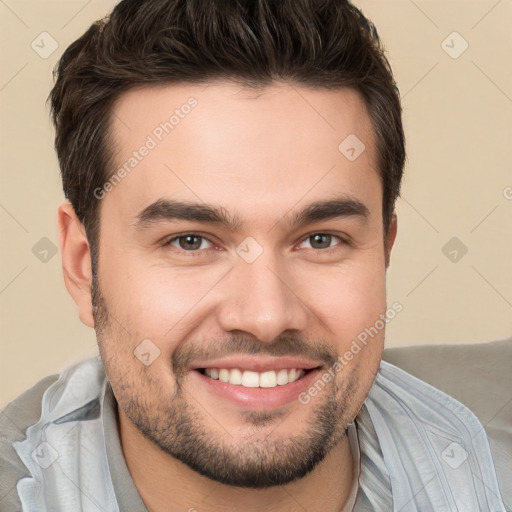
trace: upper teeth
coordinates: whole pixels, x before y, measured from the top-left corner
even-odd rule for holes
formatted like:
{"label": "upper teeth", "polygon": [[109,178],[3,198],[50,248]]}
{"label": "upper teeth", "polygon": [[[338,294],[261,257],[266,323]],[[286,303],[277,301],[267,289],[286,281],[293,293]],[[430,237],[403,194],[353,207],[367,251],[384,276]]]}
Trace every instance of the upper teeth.
{"label": "upper teeth", "polygon": [[283,369],[276,371],[269,371],[261,373],[247,370],[242,372],[240,369],[225,369],[207,368],[204,373],[213,379],[217,379],[223,382],[228,382],[235,385],[240,385],[253,388],[258,387],[271,388],[280,385],[284,385],[296,381],[304,375],[305,371],[301,369]]}

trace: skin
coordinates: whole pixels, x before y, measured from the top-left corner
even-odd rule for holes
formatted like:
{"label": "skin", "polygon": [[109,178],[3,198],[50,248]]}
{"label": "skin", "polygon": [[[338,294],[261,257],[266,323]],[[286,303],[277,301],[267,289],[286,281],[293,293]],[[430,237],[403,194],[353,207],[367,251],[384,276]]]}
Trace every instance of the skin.
{"label": "skin", "polygon": [[[258,92],[220,81],[204,85],[178,84],[132,90],[120,96],[114,106],[112,127],[116,164],[120,167],[164,119],[193,95],[198,105],[118,184],[101,199],[99,258],[93,308],[90,250],[85,231],[68,202],[59,207],[60,242],[66,286],[76,302],[81,322],[96,329],[100,352],[119,407],[119,432],[127,465],[148,510],[246,511],[275,510],[340,511],[346,502],[355,472],[345,429],[362,406],[377,373],[384,345],[383,329],[307,405],[295,400],[271,411],[251,410],[226,401],[199,384],[189,367],[195,360],[227,355],[308,355],[322,362],[323,370],[386,311],[385,280],[388,257],[396,235],[395,216],[385,237],[382,222],[382,185],[376,169],[375,142],[370,119],[360,94],[350,89],[331,91],[277,83]],[[244,222],[238,230],[187,220],[165,220],[137,228],[137,214],[161,197],[221,206]],[[353,197],[365,205],[369,214],[321,221],[292,230],[285,221],[313,201],[332,199],[335,194]],[[349,161],[337,147],[350,134],[356,134],[367,148],[355,161]],[[148,367],[134,356],[134,349],[146,338],[159,349],[160,354]],[[254,262],[248,264],[235,250],[250,235],[264,251]],[[259,489],[225,482],[230,478],[253,477],[259,473],[263,479]],[[200,233],[200,248],[191,250],[177,234]],[[200,448],[199,469],[186,463]],[[286,474],[281,482],[265,482],[265,476]],[[316,233],[334,235],[317,243],[311,237]],[[228,469],[219,483],[219,459]],[[300,462],[318,457],[307,471]]]}

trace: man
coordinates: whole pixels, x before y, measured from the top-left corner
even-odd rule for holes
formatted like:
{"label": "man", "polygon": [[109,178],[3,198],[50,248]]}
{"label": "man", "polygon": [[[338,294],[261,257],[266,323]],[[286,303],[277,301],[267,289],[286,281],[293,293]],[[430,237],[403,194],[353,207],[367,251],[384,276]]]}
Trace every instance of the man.
{"label": "man", "polygon": [[[3,421],[2,472],[11,491],[2,506],[4,510],[197,511],[361,511],[504,510],[485,432],[474,415],[457,401],[381,360],[386,322],[400,311],[401,304],[386,305],[385,274],[397,229],[394,205],[399,192],[405,156],[399,96],[374,26],[347,1],[123,0],[108,18],[95,24],[63,53],[51,97],[57,149],[67,200],[57,211],[65,284],[76,303],[81,321],[96,330],[101,358],[87,360],[42,381],[7,407]],[[468,462],[457,472],[444,464],[440,453],[451,443],[464,447]]]}

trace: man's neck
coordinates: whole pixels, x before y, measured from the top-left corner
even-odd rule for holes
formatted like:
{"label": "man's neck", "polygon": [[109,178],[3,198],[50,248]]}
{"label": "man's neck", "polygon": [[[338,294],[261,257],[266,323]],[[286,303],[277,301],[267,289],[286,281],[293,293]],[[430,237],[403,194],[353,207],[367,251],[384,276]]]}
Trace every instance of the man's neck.
{"label": "man's neck", "polygon": [[163,512],[171,509],[195,512],[239,511],[250,512],[266,511],[271,508],[274,512],[302,512],[306,509],[310,512],[340,512],[348,500],[357,469],[354,465],[348,435],[344,435],[323,461],[318,464],[311,472],[301,479],[282,486],[263,489],[251,489],[229,486],[211,480],[199,474],[169,455],[143,436],[129,420],[121,414],[119,425],[121,444],[128,468],[139,493],[149,512]]}

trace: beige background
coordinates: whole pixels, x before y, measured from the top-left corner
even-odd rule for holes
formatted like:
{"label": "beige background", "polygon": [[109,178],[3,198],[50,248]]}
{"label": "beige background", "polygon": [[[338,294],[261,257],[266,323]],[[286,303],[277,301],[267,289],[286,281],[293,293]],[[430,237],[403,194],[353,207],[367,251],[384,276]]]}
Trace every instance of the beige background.
{"label": "beige background", "polygon": [[[512,52],[512,2],[505,0],[466,1],[360,0],[355,2],[376,24],[386,47],[403,99],[408,158],[402,198],[398,203],[399,232],[388,276],[388,300],[401,302],[403,310],[387,327],[387,346],[416,344],[474,342],[504,338],[512,333]],[[0,0],[2,49],[0,82],[1,128],[1,152],[0,224],[2,241],[0,257],[0,407],[45,375],[58,371],[75,360],[96,352],[94,331],[80,324],[75,307],[63,284],[59,254],[48,253],[46,263],[34,255],[33,248],[44,236],[57,246],[56,208],[63,199],[59,173],[53,149],[53,133],[45,103],[52,82],[51,70],[61,54],[93,21],[107,13],[116,2],[104,0],[71,0],[49,1]],[[454,236],[469,250],[454,263],[444,254],[442,248]],[[45,59],[31,47],[32,41],[39,52],[51,50],[50,37],[40,33],[48,32],[59,47]],[[466,41],[469,46],[465,52],[453,59],[463,48]]]}

